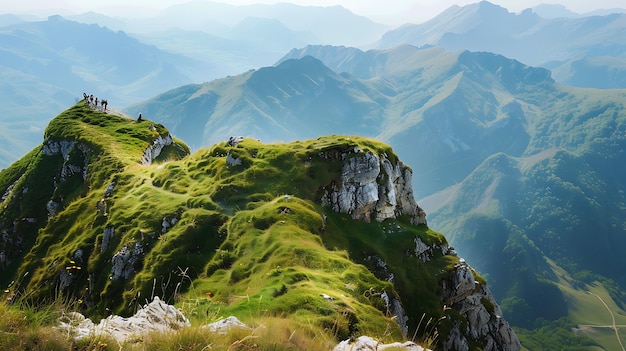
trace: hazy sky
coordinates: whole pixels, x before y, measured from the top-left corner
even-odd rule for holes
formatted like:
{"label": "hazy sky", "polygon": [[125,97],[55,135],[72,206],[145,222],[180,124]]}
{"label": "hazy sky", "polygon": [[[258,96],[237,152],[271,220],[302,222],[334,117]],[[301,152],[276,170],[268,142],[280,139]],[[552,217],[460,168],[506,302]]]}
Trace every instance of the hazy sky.
{"label": "hazy sky", "polygon": [[[259,3],[266,3],[289,2],[304,5],[329,6],[334,5],[342,5],[357,14],[369,17],[376,21],[391,24],[398,24],[408,22],[422,22],[433,17],[452,5],[466,5],[480,0],[284,0],[280,1],[272,0],[216,0],[219,2],[240,5]],[[192,0],[54,0],[1,0],[0,13],[12,13],[41,15],[79,13],[92,11],[114,16],[134,17],[141,14],[149,15],[174,4],[189,2]],[[626,1],[620,0],[497,0],[489,1],[515,12],[544,3],[562,3],[570,10],[580,13],[591,11],[595,9],[618,8],[626,7]]]}

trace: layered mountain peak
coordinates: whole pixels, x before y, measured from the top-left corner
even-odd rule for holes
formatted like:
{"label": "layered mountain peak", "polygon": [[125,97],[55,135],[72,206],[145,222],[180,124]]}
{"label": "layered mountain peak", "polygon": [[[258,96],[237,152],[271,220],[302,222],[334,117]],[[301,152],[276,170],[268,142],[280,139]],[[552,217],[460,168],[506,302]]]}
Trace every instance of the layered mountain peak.
{"label": "layered mountain peak", "polygon": [[[265,144],[253,139],[235,137],[192,154],[161,125],[95,111],[82,101],[53,120],[46,130],[43,144],[0,174],[0,190],[3,194],[0,212],[2,266],[10,300],[24,300],[35,303],[60,295],[76,297],[79,311],[96,318],[114,312],[128,316],[134,306],[156,296],[185,308],[185,301],[195,301],[192,311],[206,311],[206,315],[235,315],[249,324],[260,308],[267,317],[287,318],[294,325],[331,333],[337,341],[361,335],[385,335],[389,342],[413,335],[425,339],[436,329],[444,348],[496,346],[501,349],[519,349],[517,338],[502,316],[483,279],[448,245],[444,236],[427,228],[424,213],[413,198],[411,171],[387,145],[369,138],[332,136],[286,144]],[[424,318],[438,322],[421,325]]]}

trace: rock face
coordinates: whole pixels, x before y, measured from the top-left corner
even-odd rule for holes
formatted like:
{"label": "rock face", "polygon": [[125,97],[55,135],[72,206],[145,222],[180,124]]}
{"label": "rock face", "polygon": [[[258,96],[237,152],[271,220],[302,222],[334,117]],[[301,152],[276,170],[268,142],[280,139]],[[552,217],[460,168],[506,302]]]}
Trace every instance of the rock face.
{"label": "rock face", "polygon": [[382,221],[389,218],[396,218],[401,215],[411,215],[413,225],[426,224],[426,214],[415,202],[411,184],[412,178],[412,171],[400,161],[392,163],[385,154],[376,155],[369,151],[365,152],[357,147],[341,154],[322,155],[322,157],[338,159],[343,162],[340,179],[326,187],[322,199],[322,205],[330,206],[337,212],[351,214],[353,218],[370,222],[371,220]]}
{"label": "rock face", "polygon": [[149,147],[145,150],[140,162],[144,165],[148,165],[152,164],[153,160],[159,156],[163,148],[174,143],[171,135],[168,134],[164,136],[158,136]]}
{"label": "rock face", "polygon": [[[50,156],[61,155],[64,161],[59,178],[60,183],[65,181],[76,174],[81,174],[84,181],[87,176],[88,154],[88,146],[82,143],[79,143],[73,140],[58,140],[56,141],[49,141],[44,144],[42,150],[44,155]],[[73,152],[74,153],[78,154],[78,157],[72,157]]]}
{"label": "rock face", "polygon": [[521,345],[514,332],[508,323],[502,316],[500,308],[486,285],[480,284],[475,280],[473,272],[462,258],[460,263],[456,265],[452,275],[449,279],[443,281],[443,297],[444,303],[467,319],[467,325],[456,322],[447,337],[442,344],[444,350],[470,350],[470,342],[481,345],[483,350],[491,350],[514,351],[521,350]]}
{"label": "rock face", "polygon": [[157,297],[150,303],[144,306],[134,315],[128,318],[124,318],[116,315],[110,316],[102,320],[96,325],[90,319],[86,318],[80,313],[72,312],[64,316],[60,319],[58,329],[62,330],[76,339],[90,338],[96,336],[109,336],[121,343],[129,340],[133,338],[139,338],[148,332],[157,331],[165,332],[178,330],[191,325],[188,319],[177,309],[174,306],[166,304]]}
{"label": "rock face", "polygon": [[[411,184],[413,172],[400,161],[392,162],[386,154],[378,155],[356,148],[342,152],[322,153],[323,158],[342,162],[341,174],[339,179],[323,189],[322,204],[330,207],[337,212],[350,214],[353,218],[369,222],[373,220],[380,222],[389,218],[396,218],[401,215],[410,215],[414,225],[426,225],[425,213],[415,202]],[[467,323],[456,322],[447,337],[441,344],[444,350],[469,350],[474,345],[481,345],[483,350],[501,350],[512,351],[522,349],[519,341],[509,324],[502,317],[502,312],[485,284],[478,283],[471,268],[460,258],[449,278],[442,280],[443,295],[442,302],[448,310],[454,310],[464,317]],[[456,251],[444,243],[429,245],[415,237],[415,248],[411,254],[423,262],[427,262],[437,255],[449,255],[456,256]],[[337,346],[336,350],[383,350],[384,346],[371,339],[363,338],[354,343],[345,342]],[[390,301],[387,296],[387,306],[392,310],[401,329],[406,333],[406,318],[400,301]],[[393,273],[386,270],[386,263],[379,258],[374,257],[377,261],[376,266],[380,277],[393,283]],[[412,345],[393,345],[413,350]]]}
{"label": "rock face", "polygon": [[112,280],[125,279],[129,279],[134,272],[134,265],[141,257],[144,251],[141,243],[137,242],[134,245],[124,246],[112,257],[112,264],[110,278]]}

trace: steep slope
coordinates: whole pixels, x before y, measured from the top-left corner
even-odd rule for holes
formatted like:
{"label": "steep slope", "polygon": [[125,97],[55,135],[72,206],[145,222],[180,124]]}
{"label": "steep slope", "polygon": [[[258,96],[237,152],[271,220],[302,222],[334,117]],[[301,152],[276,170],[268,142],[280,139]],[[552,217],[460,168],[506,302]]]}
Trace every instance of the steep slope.
{"label": "steep slope", "polygon": [[120,108],[131,102],[150,97],[161,91],[194,81],[197,73],[211,67],[195,60],[162,51],[153,46],[143,44],[122,32],[115,32],[97,25],[89,25],[67,20],[59,16],[53,16],[44,21],[20,23],[0,28],[0,73],[3,78],[0,84],[0,113],[3,117],[0,123],[0,133],[4,142],[0,146],[0,169],[5,167],[39,143],[41,135],[51,116],[57,115],[85,92],[108,100],[112,107]]}
{"label": "steep slope", "polygon": [[[7,274],[2,275],[2,284],[7,285],[14,279],[16,270],[25,260],[25,256],[33,245],[43,240],[38,231],[47,226],[49,219],[57,219],[65,231],[74,224],[72,218],[95,210],[94,194],[108,193],[112,181],[109,177],[127,167],[141,163],[150,164],[157,156],[179,158],[189,153],[188,147],[174,141],[162,125],[137,123],[130,119],[93,110],[83,102],[59,115],[48,127],[44,136],[44,143],[2,172],[0,186],[3,190],[0,225],[2,236],[0,255],[0,264]],[[56,238],[48,237],[38,246],[45,251]],[[97,208],[106,209],[106,201],[98,202]],[[33,256],[32,260],[42,259],[43,254]],[[45,291],[54,290],[54,286],[45,286]],[[70,213],[62,216],[54,218],[62,212]]]}
{"label": "steep slope", "polygon": [[[619,307],[623,304],[624,276],[617,268],[624,265],[621,255],[605,253],[623,244],[623,181],[626,177],[621,166],[608,167],[622,163],[624,132],[625,90],[579,89],[556,84],[545,69],[530,67],[494,54],[463,52],[450,53],[438,48],[421,49],[405,46],[387,50],[362,51],[343,47],[312,46],[291,52],[272,72],[285,63],[296,65],[313,54],[342,76],[373,92],[381,114],[367,118],[380,121],[378,138],[390,143],[401,158],[413,166],[414,192],[429,215],[431,226],[445,231],[458,251],[466,255],[494,284],[494,292],[504,300],[504,309],[518,327],[545,328],[534,335],[569,335],[577,323],[588,324],[596,302],[574,297],[601,286]],[[273,87],[276,77],[268,76],[265,80],[266,89]],[[361,119],[355,114],[352,122],[357,129]],[[546,328],[542,321],[554,321]],[[216,97],[221,91],[214,84]],[[561,339],[549,345],[559,345]]]}
{"label": "steep slope", "polygon": [[[414,334],[425,339],[434,332],[440,335],[436,342],[444,349],[492,347],[515,350],[521,347],[482,278],[449,247],[444,236],[427,228],[423,211],[416,205],[411,186],[411,170],[399,160],[390,147],[375,140],[353,137],[326,137],[293,143],[268,145],[251,139],[235,138],[188,156],[186,147],[174,141],[161,125],[118,118],[92,110],[81,102],[55,118],[47,128],[44,144],[0,174],[2,193],[3,269],[7,270],[9,299],[41,303],[60,295],[76,297],[83,312],[99,317],[111,312],[130,313],[136,305],[157,294],[197,313],[236,315],[246,321],[262,315],[289,319],[295,327],[306,327],[332,334],[337,340],[372,333],[394,341]],[[423,318],[437,322],[422,324]]]}
{"label": "steep slope", "polygon": [[[500,178],[510,183],[506,186],[498,179],[502,165],[497,166],[488,160],[463,181],[441,208],[433,212],[431,217],[437,228],[455,233],[453,240],[482,272],[489,272],[489,279],[494,282],[496,296],[506,296],[521,281],[525,281],[527,290],[534,275],[554,282],[556,277],[544,275],[553,271],[542,256],[550,257],[573,275],[592,272],[598,277],[609,277],[622,287],[626,282],[620,268],[626,263],[621,255],[604,254],[625,245],[623,233],[623,210],[626,199],[623,194],[623,181],[622,152],[607,147],[606,142],[596,142],[588,149],[576,154],[562,150],[545,153],[543,157],[529,162],[528,158],[512,159],[501,155],[500,162],[509,164],[510,175]],[[504,303],[504,308],[513,315],[515,324],[531,327],[538,317],[555,319],[567,315],[564,299],[557,296],[556,286],[533,289],[541,292],[543,300],[547,290],[553,290],[553,301],[561,301],[561,305],[552,304],[553,312],[546,313],[543,302],[532,294],[530,289],[511,305]],[[493,269],[493,262],[483,261],[483,247],[478,243],[485,240],[502,245],[497,250],[503,253],[516,247],[506,244],[521,234],[525,237],[522,243],[526,248],[517,247],[518,252],[506,255],[523,261],[524,270],[518,272],[529,276],[524,279],[512,279],[511,271],[500,267]],[[626,296],[618,289],[610,293],[621,307]],[[611,140],[619,150],[623,147],[623,138]],[[538,278],[537,285],[545,284],[546,280]]]}

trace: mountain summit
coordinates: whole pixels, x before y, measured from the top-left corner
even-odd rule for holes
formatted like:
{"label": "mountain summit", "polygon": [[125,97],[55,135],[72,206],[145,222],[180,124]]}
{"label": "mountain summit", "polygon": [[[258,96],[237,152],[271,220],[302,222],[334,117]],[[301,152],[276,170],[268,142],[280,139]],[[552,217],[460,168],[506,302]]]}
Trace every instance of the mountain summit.
{"label": "mountain summit", "polygon": [[105,114],[81,102],[55,118],[46,129],[43,144],[0,173],[1,268],[9,299],[39,304],[60,295],[77,298],[79,311],[94,317],[115,313],[127,315],[139,304],[156,296],[193,311],[205,311],[207,315],[234,315],[248,323],[262,317],[284,318],[295,326],[331,334],[337,341],[370,333],[393,341],[412,335],[425,340],[436,330],[438,337],[434,345],[446,349],[472,348],[521,349],[518,341],[481,277],[448,245],[444,236],[427,228],[423,210],[414,202],[410,172],[389,146],[367,138],[334,136],[283,144],[263,144],[255,140],[235,137],[189,156],[189,149],[158,124]]}

